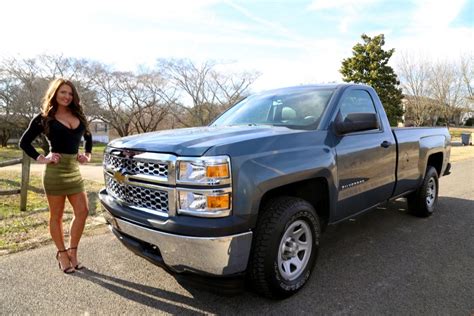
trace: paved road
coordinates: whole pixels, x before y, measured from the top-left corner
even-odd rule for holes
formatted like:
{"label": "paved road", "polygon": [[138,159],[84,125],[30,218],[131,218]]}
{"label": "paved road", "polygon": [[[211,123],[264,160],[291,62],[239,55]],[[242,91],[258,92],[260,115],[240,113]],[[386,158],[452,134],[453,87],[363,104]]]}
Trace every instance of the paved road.
{"label": "paved road", "polygon": [[474,158],[454,164],[452,176],[442,178],[439,210],[435,215],[427,219],[416,218],[404,213],[405,203],[397,201],[355,219],[329,228],[323,237],[320,255],[315,271],[307,286],[298,294],[284,301],[272,301],[259,297],[250,291],[231,297],[221,296],[179,283],[161,269],[130,253],[109,233],[84,239],[81,246],[84,253],[82,259],[89,269],[70,276],[64,275],[57,269],[52,245],[0,258],[0,314],[145,314],[332,314],[378,315],[383,314],[468,315],[474,311]]}

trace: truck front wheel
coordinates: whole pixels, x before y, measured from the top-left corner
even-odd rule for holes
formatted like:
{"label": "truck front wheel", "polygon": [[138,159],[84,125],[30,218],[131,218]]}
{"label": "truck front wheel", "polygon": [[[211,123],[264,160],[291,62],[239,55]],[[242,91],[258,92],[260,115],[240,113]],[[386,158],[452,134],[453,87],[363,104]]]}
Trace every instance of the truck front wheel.
{"label": "truck front wheel", "polygon": [[312,205],[302,199],[290,197],[281,197],[271,201],[264,207],[262,215],[258,221],[250,263],[249,276],[257,292],[267,297],[281,299],[292,295],[305,285],[309,278],[318,254],[320,235],[320,223],[317,215]]}
{"label": "truck front wheel", "polygon": [[416,216],[423,217],[427,217],[431,215],[434,211],[437,203],[439,187],[438,182],[438,175],[436,170],[433,166],[428,166],[422,185],[414,192],[407,196],[408,208],[410,212]]}

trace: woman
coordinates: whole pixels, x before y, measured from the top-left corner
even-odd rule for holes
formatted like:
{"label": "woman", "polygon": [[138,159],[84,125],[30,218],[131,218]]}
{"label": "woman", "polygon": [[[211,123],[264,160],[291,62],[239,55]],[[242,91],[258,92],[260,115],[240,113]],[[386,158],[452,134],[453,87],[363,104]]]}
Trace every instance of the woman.
{"label": "woman", "polygon": [[[87,163],[91,160],[92,139],[86,118],[83,111],[77,91],[71,81],[63,79],[55,79],[51,83],[44,97],[42,112],[33,118],[20,140],[20,147],[32,158],[42,164],[46,164],[43,176],[43,184],[47,199],[50,213],[49,226],[51,236],[57,248],[56,258],[60,269],[65,273],[71,273],[83,268],[77,257],[77,249],[85,224],[88,213],[88,203],[78,163]],[[72,206],[74,214],[70,228],[69,249],[65,247],[62,221],[66,198],[66,196]],[[33,140],[42,133],[45,135],[50,145],[50,152],[46,157],[38,153],[32,145]],[[85,142],[85,153],[79,153],[80,140],[84,136]]]}

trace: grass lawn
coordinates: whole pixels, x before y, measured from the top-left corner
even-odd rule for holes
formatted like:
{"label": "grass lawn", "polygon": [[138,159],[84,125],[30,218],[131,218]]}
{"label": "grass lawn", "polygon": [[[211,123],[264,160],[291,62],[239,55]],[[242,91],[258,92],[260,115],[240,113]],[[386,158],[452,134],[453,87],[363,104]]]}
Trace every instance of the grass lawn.
{"label": "grass lawn", "polygon": [[8,147],[0,147],[0,161],[5,161],[17,158],[21,158],[22,156],[22,150],[20,149],[15,145],[16,146],[10,145],[6,146]]}
{"label": "grass lawn", "polygon": [[93,145],[92,154],[92,158],[90,164],[93,164],[102,165],[104,152],[106,145],[102,143],[97,143]]}

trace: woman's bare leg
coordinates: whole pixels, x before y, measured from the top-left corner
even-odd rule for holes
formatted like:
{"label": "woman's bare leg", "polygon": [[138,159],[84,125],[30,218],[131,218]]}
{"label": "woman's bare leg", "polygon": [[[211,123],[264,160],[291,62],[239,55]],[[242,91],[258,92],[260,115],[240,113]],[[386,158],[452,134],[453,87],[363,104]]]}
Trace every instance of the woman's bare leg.
{"label": "woman's bare leg", "polygon": [[[81,192],[73,195],[68,195],[68,199],[72,206],[73,207],[74,215],[70,228],[70,233],[69,248],[77,248],[84,229],[86,220],[88,215],[88,201],[87,197],[86,192]],[[70,255],[72,265],[75,266],[78,264],[77,255],[77,249],[69,249],[69,257]]]}
{"label": "woman's bare leg", "polygon": [[[66,196],[46,195],[49,207],[49,228],[51,236],[58,250],[59,251],[65,250],[64,238],[63,225],[62,221],[63,219],[64,209]],[[59,252],[59,258],[60,264],[63,270],[72,265],[71,264],[68,255],[66,252]]]}

